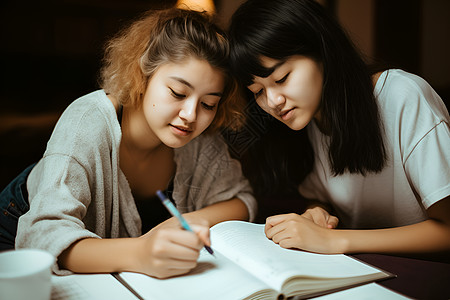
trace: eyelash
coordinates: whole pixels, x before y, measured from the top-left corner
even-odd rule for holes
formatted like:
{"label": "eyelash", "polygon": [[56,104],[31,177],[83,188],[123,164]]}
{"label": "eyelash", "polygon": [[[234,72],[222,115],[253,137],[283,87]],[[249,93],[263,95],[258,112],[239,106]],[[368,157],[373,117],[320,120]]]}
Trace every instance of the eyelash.
{"label": "eyelash", "polygon": [[203,102],[201,103],[204,108],[208,110],[212,110],[211,111],[215,109],[216,106],[214,105],[212,106],[207,104]]}
{"label": "eyelash", "polygon": [[184,99],[186,96],[182,94],[177,93],[171,88],[168,89],[171,91],[172,96],[178,99]]}
{"label": "eyelash", "polygon": [[[280,84],[284,83],[290,74],[291,73],[287,73],[284,77],[279,80],[275,81],[276,84]],[[256,99],[262,94],[263,90],[263,89],[259,90],[258,92],[254,93],[254,98]]]}
{"label": "eyelash", "polygon": [[[177,93],[171,88],[168,89],[171,91],[172,96],[178,99],[183,99],[187,96],[182,94]],[[209,105],[203,102],[200,104],[206,109],[211,111],[215,109],[216,105]]]}
{"label": "eyelash", "polygon": [[284,77],[277,81],[275,81],[275,83],[280,84],[280,83],[284,83],[290,74],[291,73],[287,73]]}

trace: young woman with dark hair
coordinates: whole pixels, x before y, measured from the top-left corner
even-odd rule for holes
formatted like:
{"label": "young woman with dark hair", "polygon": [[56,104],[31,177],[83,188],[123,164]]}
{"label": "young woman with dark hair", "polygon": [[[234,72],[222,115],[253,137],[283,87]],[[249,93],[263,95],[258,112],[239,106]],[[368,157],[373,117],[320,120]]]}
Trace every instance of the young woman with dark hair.
{"label": "young woman with dark hair", "polygon": [[[367,252],[394,253],[433,253],[450,251],[450,145],[449,114],[443,102],[427,82],[418,76],[396,69],[371,73],[361,56],[337,21],[317,2],[309,0],[247,0],[233,15],[230,27],[232,69],[243,84],[253,95],[252,99],[266,112],[292,130],[307,133],[307,141],[299,145],[302,152],[292,154],[282,166],[260,162],[259,168],[271,175],[260,178],[278,178],[277,174],[288,174],[297,168],[301,175],[296,178],[301,196],[313,200],[303,214],[289,214],[270,216],[266,221],[266,236],[285,248],[297,248],[320,253],[344,253]],[[285,144],[293,143],[297,136],[292,135],[285,140]]]}

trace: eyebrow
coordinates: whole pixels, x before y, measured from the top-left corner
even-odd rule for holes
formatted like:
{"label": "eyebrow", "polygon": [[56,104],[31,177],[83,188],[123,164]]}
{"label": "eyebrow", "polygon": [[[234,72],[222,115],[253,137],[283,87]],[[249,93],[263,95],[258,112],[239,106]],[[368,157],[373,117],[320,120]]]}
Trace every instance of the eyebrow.
{"label": "eyebrow", "polygon": [[[192,89],[195,88],[190,83],[182,78],[175,76],[170,76],[170,78],[175,80],[187,86]],[[223,93],[218,92],[215,92],[207,94],[208,95],[216,96],[221,97],[223,96]]]}

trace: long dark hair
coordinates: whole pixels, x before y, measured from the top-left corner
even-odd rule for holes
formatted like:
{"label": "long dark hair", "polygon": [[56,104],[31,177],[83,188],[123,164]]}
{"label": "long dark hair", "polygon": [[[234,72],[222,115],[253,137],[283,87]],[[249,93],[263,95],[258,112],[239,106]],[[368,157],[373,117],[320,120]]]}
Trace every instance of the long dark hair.
{"label": "long dark hair", "polygon": [[[321,5],[312,0],[248,0],[239,7],[232,18],[229,30],[232,70],[244,86],[251,84],[254,76],[263,77],[269,76],[271,71],[263,67],[260,60],[261,56],[282,60],[294,55],[303,55],[323,64],[324,80],[320,110],[322,118],[321,128],[325,128],[330,136],[329,157],[334,175],[339,175],[345,172],[365,174],[369,172],[380,172],[386,163],[386,154],[383,139],[383,130],[375,97],[370,73],[360,54],[339,24]],[[305,155],[303,159],[311,160],[313,155]],[[300,163],[301,166],[310,166],[312,163]],[[268,172],[287,172],[279,169]],[[304,147],[310,147],[309,143],[304,143]],[[293,168],[299,166],[287,166]]]}

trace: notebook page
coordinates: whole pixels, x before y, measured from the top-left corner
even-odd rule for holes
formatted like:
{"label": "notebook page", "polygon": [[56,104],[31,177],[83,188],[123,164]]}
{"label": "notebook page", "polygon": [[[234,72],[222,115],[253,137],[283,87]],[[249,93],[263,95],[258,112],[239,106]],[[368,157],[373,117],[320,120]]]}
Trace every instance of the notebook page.
{"label": "notebook page", "polygon": [[230,221],[217,224],[211,230],[211,240],[214,247],[220,248],[222,253],[242,267],[250,271],[269,285],[278,290],[280,289],[285,279],[296,275],[300,275],[310,277],[333,278],[343,278],[371,274],[380,272],[379,270],[344,255],[330,255],[310,253],[298,250],[286,249],[282,248],[267,238],[264,233],[264,225],[238,221]]}

